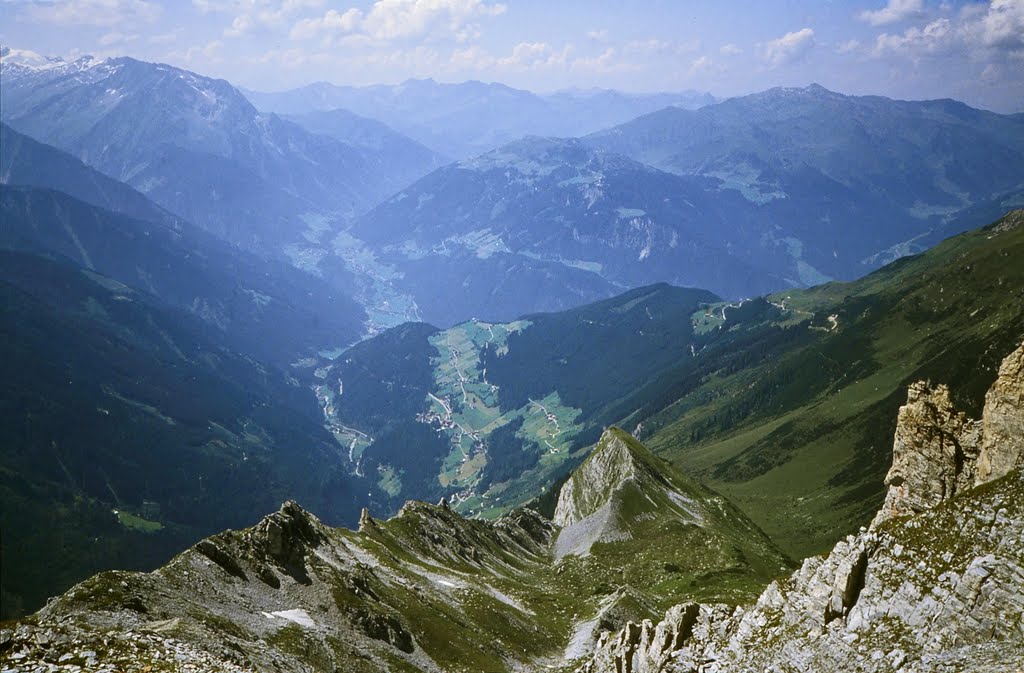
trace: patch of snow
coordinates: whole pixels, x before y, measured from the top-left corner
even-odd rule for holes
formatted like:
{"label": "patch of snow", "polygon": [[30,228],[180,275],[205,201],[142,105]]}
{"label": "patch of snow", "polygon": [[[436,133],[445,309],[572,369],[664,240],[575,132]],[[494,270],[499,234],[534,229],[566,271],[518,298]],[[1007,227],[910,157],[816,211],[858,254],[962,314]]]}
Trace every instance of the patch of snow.
{"label": "patch of snow", "polygon": [[269,612],[263,612],[260,614],[269,619],[273,619],[277,618],[287,620],[307,628],[315,628],[316,624],[304,609],[292,609],[288,610]]}
{"label": "patch of snow", "polygon": [[4,64],[16,65],[29,70],[36,71],[41,71],[56,68],[67,64],[61,57],[47,57],[33,51],[13,48],[4,48],[0,55],[3,60]]}

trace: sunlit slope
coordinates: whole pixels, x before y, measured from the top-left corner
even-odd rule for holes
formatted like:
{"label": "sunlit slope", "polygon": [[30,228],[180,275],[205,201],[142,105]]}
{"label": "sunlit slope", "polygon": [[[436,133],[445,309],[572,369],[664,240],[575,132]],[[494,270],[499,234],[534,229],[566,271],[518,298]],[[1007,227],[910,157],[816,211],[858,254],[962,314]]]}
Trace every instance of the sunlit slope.
{"label": "sunlit slope", "polygon": [[636,415],[645,419],[645,437],[652,448],[737,501],[753,518],[797,556],[822,549],[842,533],[867,521],[882,497],[882,479],[888,464],[896,409],[904,400],[906,383],[942,375],[960,395],[959,406],[977,413],[985,391],[995,377],[1001,353],[1008,351],[1024,331],[1024,213],[1017,210],[990,227],[958,236],[919,256],[898,261],[857,282],[828,284],[811,290],[781,294],[730,312],[721,327],[709,325],[714,339],[696,360],[669,371],[653,387],[652,402]]}

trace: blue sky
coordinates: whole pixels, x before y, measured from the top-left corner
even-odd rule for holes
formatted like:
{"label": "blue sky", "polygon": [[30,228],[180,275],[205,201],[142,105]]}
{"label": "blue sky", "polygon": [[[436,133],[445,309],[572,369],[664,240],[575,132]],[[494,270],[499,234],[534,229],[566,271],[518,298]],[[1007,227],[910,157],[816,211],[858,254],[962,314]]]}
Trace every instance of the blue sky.
{"label": "blue sky", "polygon": [[396,83],[411,77],[430,77],[447,82],[479,78],[537,91],[598,87],[638,91],[697,89],[724,96],[813,82],[847,93],[871,93],[910,99],[950,97],[1002,112],[1024,111],[1024,0],[931,1],[927,0],[765,0],[758,2],[687,0],[378,0],[335,2],[327,0],[0,0],[0,42],[7,46],[67,57],[125,55],[177,65],[257,90],[284,89],[322,80],[343,84]]}

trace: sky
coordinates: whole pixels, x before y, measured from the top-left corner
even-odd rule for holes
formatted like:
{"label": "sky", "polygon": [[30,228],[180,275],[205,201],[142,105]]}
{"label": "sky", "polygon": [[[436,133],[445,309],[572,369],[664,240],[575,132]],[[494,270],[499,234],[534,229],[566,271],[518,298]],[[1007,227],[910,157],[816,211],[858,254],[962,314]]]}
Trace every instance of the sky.
{"label": "sky", "polygon": [[168,63],[260,91],[286,90],[316,81],[361,85],[430,77],[447,83],[475,79],[543,92],[569,88],[611,88],[636,92],[699,90],[723,97],[759,91],[775,86],[803,86],[813,82],[848,94],[877,94],[904,99],[953,98],[1000,112],[1024,112],[1024,0],[762,0],[756,3],[716,0],[346,0],[0,0],[0,45],[63,57],[122,55]]}

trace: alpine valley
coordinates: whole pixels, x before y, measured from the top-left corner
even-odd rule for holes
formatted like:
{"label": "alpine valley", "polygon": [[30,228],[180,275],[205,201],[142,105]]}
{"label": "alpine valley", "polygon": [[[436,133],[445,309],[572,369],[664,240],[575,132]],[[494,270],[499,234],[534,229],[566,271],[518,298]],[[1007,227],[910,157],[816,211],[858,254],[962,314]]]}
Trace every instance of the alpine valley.
{"label": "alpine valley", "polygon": [[[1024,665],[1024,118],[950,100],[910,101],[840,94],[812,84],[722,99],[702,92],[639,94],[600,89],[538,94],[500,84],[410,79],[399,85],[347,86],[319,83],[279,92],[256,92],[174,66],[123,57],[65,59],[0,48],[0,504],[0,672],[660,673],[1012,673]],[[329,10],[323,25],[374,20]],[[302,2],[258,15],[266,29]],[[41,3],[25,16],[73,5]]]}

